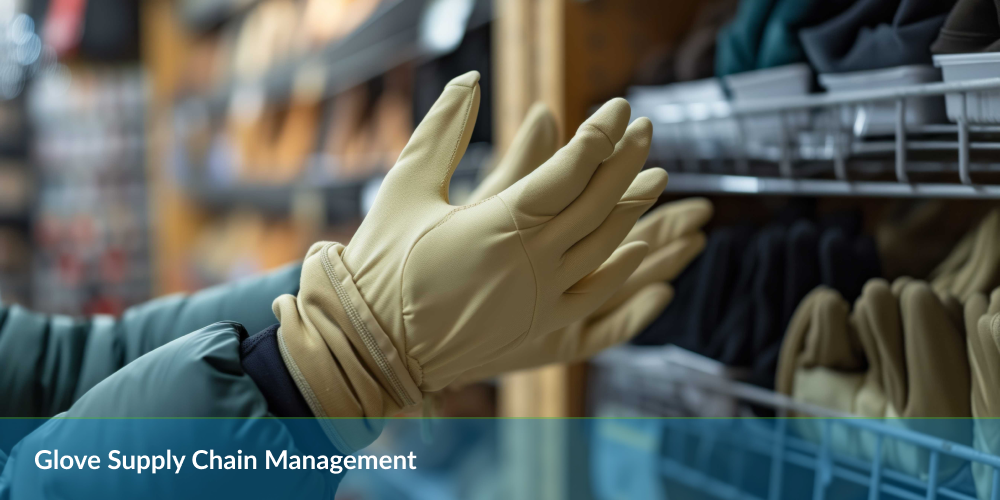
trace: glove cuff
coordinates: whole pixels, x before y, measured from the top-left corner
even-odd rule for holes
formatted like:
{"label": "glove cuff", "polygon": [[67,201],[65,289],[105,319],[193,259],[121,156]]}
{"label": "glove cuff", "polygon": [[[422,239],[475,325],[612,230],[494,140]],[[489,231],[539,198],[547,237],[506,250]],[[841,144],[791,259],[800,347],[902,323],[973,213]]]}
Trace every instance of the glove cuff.
{"label": "glove cuff", "polygon": [[[284,295],[275,300],[273,309],[281,325],[278,332],[279,347],[284,361],[303,396],[335,445],[344,452],[352,452],[365,446],[377,437],[382,427],[369,420],[395,415],[398,411],[419,405],[423,395],[408,369],[406,361],[377,322],[361,295],[340,257],[344,247],[335,243],[318,243],[311,248],[303,265],[298,296]],[[359,420],[330,419],[326,417],[346,417]]]}

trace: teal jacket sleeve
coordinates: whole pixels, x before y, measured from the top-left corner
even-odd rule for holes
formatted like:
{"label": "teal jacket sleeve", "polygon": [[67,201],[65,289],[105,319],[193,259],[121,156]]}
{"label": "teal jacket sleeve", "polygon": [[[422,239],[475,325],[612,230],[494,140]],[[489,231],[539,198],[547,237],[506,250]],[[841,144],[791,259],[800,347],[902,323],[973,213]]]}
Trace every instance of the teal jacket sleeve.
{"label": "teal jacket sleeve", "polygon": [[232,321],[241,324],[250,332],[259,331],[276,322],[270,306],[273,300],[283,293],[297,294],[301,264],[295,264],[262,275],[214,287],[189,295],[174,295],[161,298],[130,308],[118,319],[106,316],[79,318],[38,314],[17,306],[0,306],[0,417],[32,417],[51,416],[66,410],[88,390],[135,359],[171,341],[215,322]]}
{"label": "teal jacket sleeve", "polygon": [[[311,455],[311,459],[341,455],[329,442],[322,443],[322,432],[314,419],[276,419],[269,413],[266,398],[242,367],[240,343],[248,335],[240,324],[223,321],[182,336],[142,356],[95,385],[66,411],[48,420],[13,447],[5,461],[0,451],[0,500],[47,498],[187,498],[239,498],[245,500],[260,498],[332,499],[344,474],[319,468],[271,467],[266,454]],[[99,469],[42,470],[35,461],[48,450],[65,455],[97,455],[101,462]],[[168,451],[176,458],[186,456],[186,462],[172,470],[161,468],[155,476],[147,461],[145,472],[137,468],[136,456],[166,455]],[[253,468],[245,461],[233,466],[213,462],[209,453],[241,457],[256,456]],[[114,467],[112,452],[118,450],[124,469]]]}

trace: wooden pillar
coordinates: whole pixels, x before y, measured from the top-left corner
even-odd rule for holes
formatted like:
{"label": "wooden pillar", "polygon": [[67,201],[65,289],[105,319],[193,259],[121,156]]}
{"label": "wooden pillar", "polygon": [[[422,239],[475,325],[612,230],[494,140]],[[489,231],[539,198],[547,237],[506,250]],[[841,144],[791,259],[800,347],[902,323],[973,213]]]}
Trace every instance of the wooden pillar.
{"label": "wooden pillar", "polygon": [[154,295],[182,291],[188,288],[188,281],[178,271],[189,268],[184,261],[205,220],[205,214],[189,200],[168,170],[172,155],[172,126],[174,98],[185,71],[190,71],[188,56],[195,42],[181,24],[176,11],[176,2],[169,0],[150,0],[141,3],[142,41],[142,56],[150,84],[150,96],[147,124],[147,171],[151,224],[150,236]]}

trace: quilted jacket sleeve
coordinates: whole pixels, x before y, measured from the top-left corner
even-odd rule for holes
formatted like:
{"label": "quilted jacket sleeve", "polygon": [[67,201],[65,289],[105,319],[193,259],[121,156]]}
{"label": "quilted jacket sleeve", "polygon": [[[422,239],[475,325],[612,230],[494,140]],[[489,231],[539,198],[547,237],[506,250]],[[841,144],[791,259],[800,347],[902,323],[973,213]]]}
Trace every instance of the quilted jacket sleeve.
{"label": "quilted jacket sleeve", "polygon": [[[271,417],[266,398],[241,365],[241,340],[247,337],[246,329],[234,322],[219,322],[186,334],[143,355],[94,386],[63,413],[45,421],[13,446],[6,458],[0,451],[0,500],[51,498],[99,499],[202,499],[237,498],[241,500],[287,498],[314,500],[332,499],[344,473],[303,467],[268,467],[265,462],[268,451],[278,454],[343,455],[327,441],[315,419],[280,419]],[[99,455],[102,465],[96,470],[41,470],[34,461],[41,450],[57,450],[63,454]],[[216,455],[238,454],[258,457],[253,471],[225,470],[221,462],[211,470],[196,470],[194,451],[211,449]],[[134,457],[129,467],[128,456],[163,454],[169,449],[177,456],[188,456],[185,464],[168,471],[140,473]],[[126,470],[112,470],[110,450],[120,450]],[[207,456],[200,459],[206,468],[211,461]],[[185,474],[174,480],[174,474]]]}
{"label": "quilted jacket sleeve", "polygon": [[135,359],[177,338],[216,322],[229,321],[241,324],[250,332],[259,331],[276,322],[271,309],[272,300],[281,294],[298,292],[301,264],[294,264],[269,273],[214,287],[189,295],[171,295],[132,307],[118,319],[106,316],[75,318],[35,313],[18,306],[0,306],[0,417],[46,417],[65,411],[89,389]]}

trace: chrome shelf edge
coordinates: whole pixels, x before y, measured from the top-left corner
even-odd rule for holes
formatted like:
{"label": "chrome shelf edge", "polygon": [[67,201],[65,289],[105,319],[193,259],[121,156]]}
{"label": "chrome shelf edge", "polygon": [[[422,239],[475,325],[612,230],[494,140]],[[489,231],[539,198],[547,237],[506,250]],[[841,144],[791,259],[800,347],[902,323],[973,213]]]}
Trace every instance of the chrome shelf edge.
{"label": "chrome shelf edge", "polygon": [[1000,185],[971,185],[936,183],[902,183],[894,181],[848,181],[821,179],[796,179],[773,177],[760,177],[735,175],[680,173],[671,173],[664,193],[754,195],[875,197],[920,198],[950,198],[963,199],[967,198],[1000,199]]}

